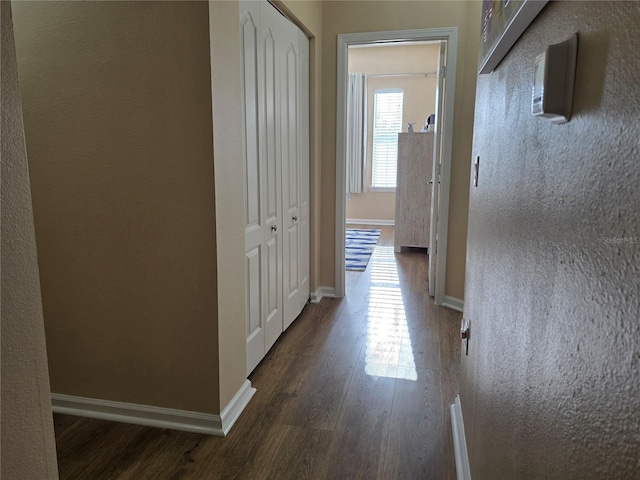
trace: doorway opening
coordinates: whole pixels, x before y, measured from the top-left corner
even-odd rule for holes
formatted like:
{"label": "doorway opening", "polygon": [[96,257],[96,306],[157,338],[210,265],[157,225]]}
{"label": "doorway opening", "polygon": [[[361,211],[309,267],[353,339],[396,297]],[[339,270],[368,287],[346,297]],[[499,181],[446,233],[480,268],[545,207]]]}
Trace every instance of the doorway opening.
{"label": "doorway opening", "polygon": [[429,210],[431,189],[428,183],[432,175],[434,126],[429,124],[435,116],[442,41],[417,41],[353,45],[348,47],[347,137],[346,244],[346,274],[345,293],[349,292],[354,270],[360,272],[364,270],[375,241],[368,238],[385,231],[383,237],[388,239],[389,233],[398,252],[405,247],[415,247],[427,253],[430,214],[424,215]]}
{"label": "doorway opening", "polygon": [[[371,57],[376,49],[380,52],[405,46],[430,46],[439,52],[431,69],[427,63],[420,69],[399,67],[397,72],[389,71],[388,61],[376,70],[375,63],[370,69],[370,78],[365,83],[369,87],[364,109],[386,109],[392,101],[408,104],[402,97],[411,80],[431,77],[436,92],[430,102],[411,101],[411,111],[400,113],[401,131],[406,132],[410,121],[415,132],[423,130],[428,117],[430,123],[435,122],[430,128],[433,133],[433,168],[429,175],[431,206],[424,214],[423,221],[428,224],[429,280],[429,294],[435,297],[436,304],[443,304],[446,267],[446,246],[448,219],[452,140],[454,89],[445,87],[455,85],[457,38],[457,27],[338,35],[338,63],[336,181],[336,296],[344,296],[346,292],[345,269],[345,231],[347,221],[372,225],[393,225],[395,218],[389,208],[395,188],[396,172],[384,167],[384,154],[377,161],[373,159],[373,151],[384,149],[384,138],[375,145],[375,111],[368,111],[364,118],[369,120],[365,137],[363,158],[368,159],[358,181],[364,191],[358,194],[358,202],[346,199],[354,187],[353,174],[346,171],[353,172],[352,133],[347,126],[353,124],[348,118],[347,93],[353,90],[354,75],[349,76],[356,64],[363,65],[362,57]],[[355,203],[372,208],[382,217],[363,223],[356,213],[363,212]],[[378,199],[365,198],[364,192]],[[350,62],[350,52],[357,52]],[[349,217],[347,211],[347,201],[352,202],[349,206]],[[394,60],[399,61],[402,55],[396,55]],[[393,133],[397,142],[397,130]],[[375,201],[381,204],[375,207]]]}

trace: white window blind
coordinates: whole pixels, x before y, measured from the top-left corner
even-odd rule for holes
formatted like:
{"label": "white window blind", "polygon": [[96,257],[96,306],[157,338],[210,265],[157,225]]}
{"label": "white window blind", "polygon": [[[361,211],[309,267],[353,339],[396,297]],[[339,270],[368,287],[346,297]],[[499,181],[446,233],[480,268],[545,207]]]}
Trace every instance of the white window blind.
{"label": "white window blind", "polygon": [[397,155],[398,133],[402,131],[403,97],[403,90],[399,89],[375,90],[374,99],[374,112],[372,166],[372,188],[395,188],[397,173]]}

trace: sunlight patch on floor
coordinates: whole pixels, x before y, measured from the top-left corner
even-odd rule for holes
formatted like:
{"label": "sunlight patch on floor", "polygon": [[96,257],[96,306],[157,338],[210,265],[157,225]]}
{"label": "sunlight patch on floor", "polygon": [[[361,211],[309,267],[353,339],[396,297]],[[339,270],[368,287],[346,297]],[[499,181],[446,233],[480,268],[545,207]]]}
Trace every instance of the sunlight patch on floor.
{"label": "sunlight patch on floor", "polygon": [[370,261],[371,279],[369,295],[368,322],[366,344],[365,373],[372,376],[399,378],[416,381],[417,374],[410,336],[394,253],[392,246],[376,246]]}

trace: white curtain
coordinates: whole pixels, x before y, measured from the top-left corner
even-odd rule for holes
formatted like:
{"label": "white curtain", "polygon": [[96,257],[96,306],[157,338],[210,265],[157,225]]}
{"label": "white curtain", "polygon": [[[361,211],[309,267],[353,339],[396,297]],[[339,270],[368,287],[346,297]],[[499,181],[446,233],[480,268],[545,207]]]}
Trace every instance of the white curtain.
{"label": "white curtain", "polygon": [[367,77],[366,73],[350,73],[348,80],[347,103],[347,130],[346,141],[347,163],[347,193],[362,193],[364,190],[364,176],[366,161],[366,149],[367,89]]}

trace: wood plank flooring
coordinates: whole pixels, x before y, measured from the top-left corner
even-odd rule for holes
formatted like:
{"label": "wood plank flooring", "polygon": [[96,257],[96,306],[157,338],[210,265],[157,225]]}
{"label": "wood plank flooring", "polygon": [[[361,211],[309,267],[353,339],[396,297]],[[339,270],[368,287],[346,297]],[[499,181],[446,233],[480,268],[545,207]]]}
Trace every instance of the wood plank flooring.
{"label": "wood plank flooring", "polygon": [[284,333],[249,379],[258,391],[228,436],[223,438],[55,414],[55,420],[60,478],[76,480],[125,479],[185,479],[192,480],[235,479],[425,479],[444,480],[455,479],[455,468],[448,406],[454,401],[460,356],[459,327],[461,314],[435,305],[427,293],[427,255],[422,251],[393,254],[393,227],[366,227],[382,229],[382,234],[366,272],[347,272],[347,298],[322,300],[320,304],[309,304],[293,325]]}

